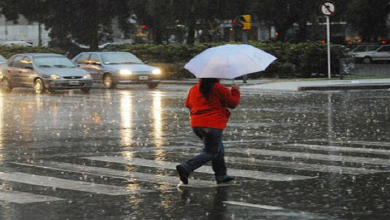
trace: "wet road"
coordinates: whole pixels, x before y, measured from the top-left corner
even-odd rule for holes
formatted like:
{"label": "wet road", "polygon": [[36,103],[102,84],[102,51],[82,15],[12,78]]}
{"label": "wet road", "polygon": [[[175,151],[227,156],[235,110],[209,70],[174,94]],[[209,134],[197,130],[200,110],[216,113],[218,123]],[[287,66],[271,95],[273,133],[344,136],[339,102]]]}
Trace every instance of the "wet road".
{"label": "wet road", "polygon": [[8,94],[0,93],[0,158],[1,162],[0,219],[10,220],[29,219],[97,219],[101,220],[132,219],[294,219],[387,219],[390,214],[389,180],[390,154],[389,118],[390,90],[313,92],[265,92],[243,88],[241,106],[234,110],[228,127],[224,133],[227,162],[230,174],[238,177],[233,184],[216,187],[210,166],[202,167],[192,177],[188,186],[176,186],[180,183],[175,170],[175,165],[200,151],[199,141],[189,128],[188,112],[183,105],[189,86],[161,85],[158,89],[150,90],[143,86],[131,86],[109,91],[96,88],[86,95],[71,91],[45,95],[34,95],[32,90],[15,90]]}

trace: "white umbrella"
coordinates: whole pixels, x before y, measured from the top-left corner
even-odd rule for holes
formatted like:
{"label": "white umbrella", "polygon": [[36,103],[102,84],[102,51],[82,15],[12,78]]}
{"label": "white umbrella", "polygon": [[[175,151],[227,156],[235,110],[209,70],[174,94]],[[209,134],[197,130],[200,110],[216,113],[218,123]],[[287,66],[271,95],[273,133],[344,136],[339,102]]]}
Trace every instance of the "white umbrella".
{"label": "white umbrella", "polygon": [[198,78],[210,78],[233,79],[247,74],[265,70],[276,58],[272,55],[264,51],[250,45],[244,44],[228,44],[220,46],[207,49],[190,60],[184,67],[192,73]]}

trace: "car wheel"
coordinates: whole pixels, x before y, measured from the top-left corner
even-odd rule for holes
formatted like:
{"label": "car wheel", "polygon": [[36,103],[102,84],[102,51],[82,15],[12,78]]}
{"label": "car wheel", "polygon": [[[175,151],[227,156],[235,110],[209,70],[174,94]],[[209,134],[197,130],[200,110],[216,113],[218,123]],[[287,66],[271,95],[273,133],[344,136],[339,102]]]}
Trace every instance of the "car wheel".
{"label": "car wheel", "polygon": [[151,83],[147,83],[147,85],[149,89],[153,89],[157,87],[159,85],[158,81],[157,83],[155,82]]}
{"label": "car wheel", "polygon": [[372,63],[372,59],[369,57],[364,57],[362,61],[364,64],[368,64]]}
{"label": "car wheel", "polygon": [[37,79],[34,84],[34,89],[36,94],[43,94],[46,90],[45,86],[42,80],[41,79]]}
{"label": "car wheel", "polygon": [[104,87],[108,89],[112,89],[115,88],[115,84],[114,83],[111,75],[109,74],[105,74],[107,75],[104,75],[103,81]]}
{"label": "car wheel", "polygon": [[90,93],[90,89],[92,88],[82,88],[81,91],[83,94],[89,94]]}
{"label": "car wheel", "polygon": [[5,77],[2,81],[2,89],[3,91],[8,93],[11,92],[12,88],[10,81],[6,78]]}

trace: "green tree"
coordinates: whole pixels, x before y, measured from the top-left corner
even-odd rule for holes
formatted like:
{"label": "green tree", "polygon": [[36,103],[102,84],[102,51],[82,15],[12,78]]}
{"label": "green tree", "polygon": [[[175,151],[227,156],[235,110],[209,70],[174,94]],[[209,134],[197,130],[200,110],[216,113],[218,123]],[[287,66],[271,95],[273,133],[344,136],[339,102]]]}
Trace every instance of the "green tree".
{"label": "green tree", "polygon": [[362,38],[363,41],[375,41],[379,38],[383,38],[388,37],[389,31],[387,23],[389,14],[389,0],[375,0],[375,2],[371,0],[349,0],[350,3],[348,9],[347,7],[346,16],[347,20],[354,28],[358,30],[359,34]]}
{"label": "green tree", "polygon": [[51,45],[63,47],[69,46],[72,41],[82,44],[89,45],[92,50],[97,50],[99,42],[110,40],[112,32],[112,24],[113,20],[117,20],[121,29],[127,33],[130,29],[127,19],[130,17],[130,10],[127,0],[63,0],[59,1],[53,0],[3,0],[0,5],[2,13],[10,20],[16,20],[18,17],[14,15],[22,14],[30,21],[37,21],[44,24],[46,28],[51,30],[49,35],[52,39]]}
{"label": "green tree", "polygon": [[308,21],[312,22],[316,20],[316,16],[318,15],[318,9],[320,5],[321,0],[265,0],[261,1],[255,1],[252,5],[252,11],[258,18],[258,19],[263,21],[269,26],[275,26],[276,32],[278,32],[277,39],[283,41],[288,40],[286,33],[289,29],[292,29],[294,24],[298,24],[299,33],[298,32],[295,40],[302,42],[306,41],[308,37],[307,25]]}

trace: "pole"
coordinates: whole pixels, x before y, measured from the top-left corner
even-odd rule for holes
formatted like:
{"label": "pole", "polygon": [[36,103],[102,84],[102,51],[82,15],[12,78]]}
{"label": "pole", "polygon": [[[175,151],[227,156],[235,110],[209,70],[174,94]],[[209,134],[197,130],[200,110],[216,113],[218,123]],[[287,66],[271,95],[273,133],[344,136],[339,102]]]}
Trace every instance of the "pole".
{"label": "pole", "polygon": [[328,79],[331,79],[331,61],[330,44],[330,21],[329,16],[326,16],[327,24],[327,48],[328,64]]}
{"label": "pole", "polygon": [[[248,42],[248,33],[246,29],[243,29],[242,32],[242,42],[243,44],[247,44]],[[248,76],[246,75],[244,75],[243,78],[243,83],[247,83]]]}

